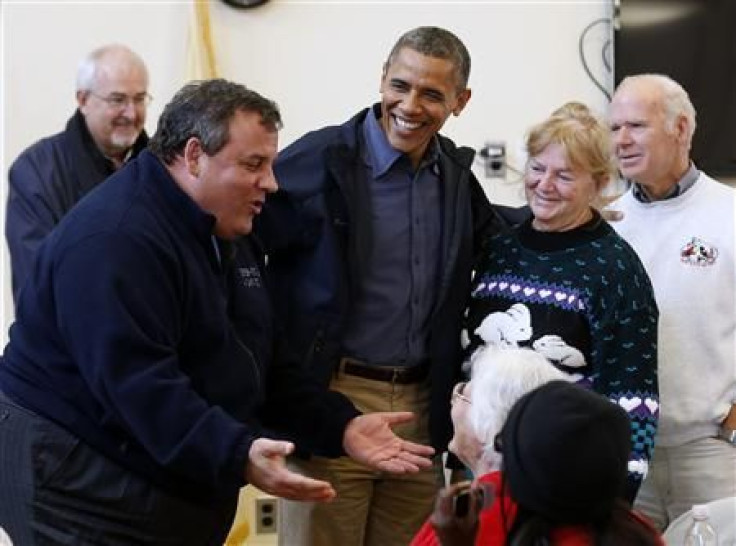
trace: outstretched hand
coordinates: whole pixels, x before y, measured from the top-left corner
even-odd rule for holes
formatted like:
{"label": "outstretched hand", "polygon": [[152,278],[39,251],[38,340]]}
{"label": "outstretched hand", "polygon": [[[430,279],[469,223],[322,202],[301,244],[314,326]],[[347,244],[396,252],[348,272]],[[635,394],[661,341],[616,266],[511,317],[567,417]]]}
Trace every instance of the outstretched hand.
{"label": "outstretched hand", "polygon": [[294,445],[289,442],[272,440],[265,438],[260,438],[254,441],[249,452],[249,461],[246,467],[246,478],[249,483],[269,494],[287,499],[301,501],[330,501],[336,496],[336,492],[328,482],[312,479],[291,471],[286,467],[285,458],[294,450]]}
{"label": "outstretched hand", "polygon": [[401,439],[391,430],[392,426],[410,421],[414,418],[412,412],[377,412],[358,416],[351,420],[346,428],[343,438],[343,448],[348,455],[358,462],[377,470],[394,473],[412,473],[432,466],[431,456],[435,453],[433,448]]}

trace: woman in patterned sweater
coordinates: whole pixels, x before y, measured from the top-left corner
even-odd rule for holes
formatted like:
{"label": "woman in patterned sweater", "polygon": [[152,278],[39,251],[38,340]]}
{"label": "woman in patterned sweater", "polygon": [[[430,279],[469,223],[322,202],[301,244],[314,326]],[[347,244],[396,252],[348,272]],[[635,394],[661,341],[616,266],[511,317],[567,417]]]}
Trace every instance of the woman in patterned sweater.
{"label": "woman in patterned sweater", "polygon": [[476,267],[464,334],[468,358],[484,347],[530,347],[573,377],[575,381],[609,398],[627,411],[631,421],[632,454],[629,463],[628,499],[632,502],[647,469],[656,430],[658,406],[656,334],[658,313],[650,280],[634,251],[591,206],[613,173],[609,131],[581,103],[568,103],[530,131],[526,145],[529,158],[524,178],[525,190],[532,216],[521,224],[488,239]]}

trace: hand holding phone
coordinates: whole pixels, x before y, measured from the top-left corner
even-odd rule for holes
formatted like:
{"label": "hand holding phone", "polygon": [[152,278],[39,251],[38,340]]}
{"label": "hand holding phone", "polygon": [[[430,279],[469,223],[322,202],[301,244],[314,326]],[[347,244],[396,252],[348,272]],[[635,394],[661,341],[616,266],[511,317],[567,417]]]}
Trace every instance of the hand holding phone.
{"label": "hand holding phone", "polygon": [[492,491],[486,491],[486,485],[467,481],[453,484],[440,491],[431,520],[441,544],[449,546],[454,545],[473,545],[477,530],[480,512],[493,498]]}
{"label": "hand holding phone", "polygon": [[456,517],[465,517],[469,512],[471,505],[471,499],[475,500],[474,504],[477,511],[485,507],[485,497],[486,489],[481,483],[474,487],[470,482],[467,482],[467,487],[460,488],[453,498],[453,512]]}

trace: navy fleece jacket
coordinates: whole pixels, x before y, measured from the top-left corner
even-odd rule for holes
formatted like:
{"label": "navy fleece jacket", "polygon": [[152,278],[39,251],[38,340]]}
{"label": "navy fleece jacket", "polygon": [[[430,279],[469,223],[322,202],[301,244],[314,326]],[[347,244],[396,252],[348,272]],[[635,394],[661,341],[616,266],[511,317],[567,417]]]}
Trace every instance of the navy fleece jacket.
{"label": "navy fleece jacket", "polygon": [[253,440],[264,433],[256,413],[290,428],[299,440],[327,455],[340,455],[345,424],[358,413],[346,399],[337,393],[327,394],[304,378],[274,342],[274,328],[257,245],[247,238],[235,243],[215,241],[211,234],[215,218],[201,210],[178,186],[158,159],[146,151],[83,199],[41,245],[35,267],[17,305],[17,315],[0,369],[0,389],[21,405],[56,422],[115,461],[161,485],[185,493],[216,496],[230,495],[243,485],[247,455]]}

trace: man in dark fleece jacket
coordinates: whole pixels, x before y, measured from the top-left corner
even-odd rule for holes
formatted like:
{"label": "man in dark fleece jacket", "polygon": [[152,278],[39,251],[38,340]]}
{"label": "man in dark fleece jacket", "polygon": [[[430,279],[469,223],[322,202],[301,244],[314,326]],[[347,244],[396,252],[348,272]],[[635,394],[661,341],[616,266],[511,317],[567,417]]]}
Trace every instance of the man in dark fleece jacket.
{"label": "man in dark fleece jacket", "polygon": [[76,84],[77,109],[62,132],[38,141],[21,153],[11,166],[8,173],[8,196],[5,228],[11,264],[13,299],[17,302],[19,292],[30,273],[38,247],[43,239],[83,196],[134,157],[147,145],[148,137],[144,130],[147,106],[151,98],[148,92],[148,72],[142,59],[127,47],[117,44],[110,44],[96,49],[88,54],[79,65]]}
{"label": "man in dark fleece jacket", "polygon": [[331,484],[288,471],[283,460],[295,447],[264,427],[284,430],[304,447],[331,456],[347,454],[376,470],[405,473],[428,467],[433,449],[399,439],[389,427],[412,419],[410,412],[361,415],[344,396],[326,391],[302,376],[285,348],[277,343],[258,244],[248,236],[267,194],[277,189],[272,170],[281,120],[276,105],[252,91],[221,79],[185,85],[163,112],[150,148],[83,199],[39,248],[37,265],[21,295],[0,371],[0,520],[15,543],[222,545],[233,517],[239,488],[248,482],[271,494],[297,500],[326,501],[336,496]]}

